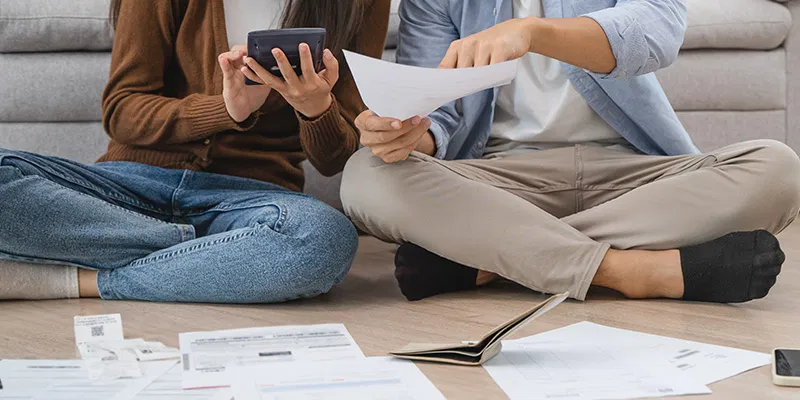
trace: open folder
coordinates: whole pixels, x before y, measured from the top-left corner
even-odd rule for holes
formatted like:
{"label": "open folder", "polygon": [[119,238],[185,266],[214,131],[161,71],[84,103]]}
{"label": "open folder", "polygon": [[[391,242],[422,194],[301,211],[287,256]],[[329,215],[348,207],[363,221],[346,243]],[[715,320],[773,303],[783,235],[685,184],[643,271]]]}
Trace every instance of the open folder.
{"label": "open folder", "polygon": [[405,359],[475,366],[481,365],[495,356],[501,351],[502,347],[501,341],[534,320],[563,302],[570,295],[566,292],[553,296],[529,310],[495,328],[478,341],[455,344],[434,344],[412,343],[390,354],[396,357]]}

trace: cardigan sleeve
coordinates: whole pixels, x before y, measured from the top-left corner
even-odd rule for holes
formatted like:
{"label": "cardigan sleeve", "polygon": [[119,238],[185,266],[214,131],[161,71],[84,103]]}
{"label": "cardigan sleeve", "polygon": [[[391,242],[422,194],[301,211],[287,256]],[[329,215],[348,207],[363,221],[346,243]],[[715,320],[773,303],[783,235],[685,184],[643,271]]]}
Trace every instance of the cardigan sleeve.
{"label": "cardigan sleeve", "polygon": [[247,130],[255,124],[256,114],[241,123],[236,123],[228,114],[222,95],[192,94],[180,99],[164,96],[165,82],[165,72],[173,57],[176,33],[175,13],[179,12],[172,1],[157,1],[144,6],[137,0],[122,0],[112,54],[109,81],[104,91],[102,101],[103,114],[102,119],[105,130],[114,141],[124,144],[140,146],[151,146],[192,142],[225,130]]}

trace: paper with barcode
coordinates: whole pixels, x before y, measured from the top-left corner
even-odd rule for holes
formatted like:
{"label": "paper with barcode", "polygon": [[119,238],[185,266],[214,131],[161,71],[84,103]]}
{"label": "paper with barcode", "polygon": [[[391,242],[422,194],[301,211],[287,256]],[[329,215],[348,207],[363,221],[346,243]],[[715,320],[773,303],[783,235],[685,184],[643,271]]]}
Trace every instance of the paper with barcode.
{"label": "paper with barcode", "polygon": [[325,325],[284,326],[201,332],[180,333],[179,337],[182,367],[182,385],[184,389],[192,389],[229,386],[230,382],[226,373],[226,367],[234,363],[242,365],[278,362],[305,361],[327,361],[365,358],[363,354],[343,324],[323,324]]}
{"label": "paper with barcode", "polygon": [[122,378],[134,378],[142,376],[141,367],[138,361],[148,361],[177,359],[179,355],[178,349],[170,348],[159,342],[149,342],[142,339],[124,339],[121,314],[109,314],[108,315],[78,316],[74,317],[74,327],[76,344],[92,381],[112,380]]}
{"label": "paper with barcode", "polygon": [[124,340],[122,323],[120,314],[109,314],[107,315],[79,316],[74,316],[74,328],[76,344],[109,341]]}

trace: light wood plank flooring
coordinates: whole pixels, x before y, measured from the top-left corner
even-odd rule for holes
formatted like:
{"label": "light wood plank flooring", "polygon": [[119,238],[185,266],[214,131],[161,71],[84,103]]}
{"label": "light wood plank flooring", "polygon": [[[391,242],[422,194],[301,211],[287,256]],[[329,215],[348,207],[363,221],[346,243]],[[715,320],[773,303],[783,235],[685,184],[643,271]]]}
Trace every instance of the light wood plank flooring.
{"label": "light wood plank flooring", "polygon": [[[392,274],[393,247],[364,237],[356,264],[346,281],[327,295],[315,299],[279,305],[246,306],[175,304],[81,300],[26,302],[0,302],[0,358],[76,358],[72,328],[72,316],[111,313],[122,313],[126,336],[157,340],[177,347],[179,332],[291,324],[344,323],[368,357],[382,355],[411,341],[450,342],[474,338],[547,297],[508,283],[497,283],[476,292],[447,295],[413,303],[406,302],[396,287]],[[765,352],[777,346],[800,346],[800,224],[795,224],[780,236],[788,260],[777,284],[767,298],[741,305],[715,305],[662,300],[630,301],[611,291],[593,290],[587,302],[568,301],[518,334],[525,336],[585,320],[616,327]],[[449,399],[498,399],[506,397],[482,368],[444,366],[424,364],[419,367]],[[800,390],[772,386],[769,366],[711,385],[714,395],[695,397],[699,399],[800,399]]]}

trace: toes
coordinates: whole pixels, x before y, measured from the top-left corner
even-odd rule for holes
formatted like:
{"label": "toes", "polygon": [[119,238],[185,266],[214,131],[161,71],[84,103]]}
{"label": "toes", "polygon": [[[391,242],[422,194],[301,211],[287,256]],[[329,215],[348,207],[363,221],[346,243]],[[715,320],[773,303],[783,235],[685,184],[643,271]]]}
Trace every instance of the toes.
{"label": "toes", "polygon": [[769,232],[765,230],[758,230],[754,232],[755,234],[755,250],[758,252],[769,252],[780,251],[780,245],[778,239],[774,235]]}
{"label": "toes", "polygon": [[777,279],[774,277],[758,283],[753,282],[750,289],[750,297],[753,299],[760,299],[766,297],[770,290],[775,284]]}
{"label": "toes", "polygon": [[755,271],[764,270],[768,270],[777,269],[778,272],[780,272],[780,268],[784,261],[785,261],[785,257],[782,252],[772,252],[768,253],[764,253],[756,254],[753,259],[753,266]]}

